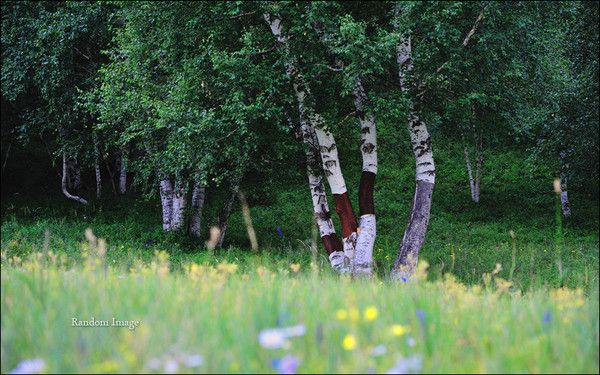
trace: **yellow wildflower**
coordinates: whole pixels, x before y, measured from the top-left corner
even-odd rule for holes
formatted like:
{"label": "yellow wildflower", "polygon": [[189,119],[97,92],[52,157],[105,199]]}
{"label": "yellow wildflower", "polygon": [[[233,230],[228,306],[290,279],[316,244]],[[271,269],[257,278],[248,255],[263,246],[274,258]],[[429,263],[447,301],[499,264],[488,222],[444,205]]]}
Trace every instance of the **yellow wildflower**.
{"label": "yellow wildflower", "polygon": [[410,326],[405,326],[397,324],[393,324],[391,328],[391,331],[394,336],[401,336],[409,332],[410,332]]}
{"label": "yellow wildflower", "polygon": [[367,321],[372,321],[376,319],[378,315],[378,310],[375,306],[371,306],[367,308],[366,308],[364,312],[364,319]]}
{"label": "yellow wildflower", "polygon": [[295,273],[298,273],[300,269],[300,264],[294,263],[290,265],[291,270]]}
{"label": "yellow wildflower", "polygon": [[336,319],[341,320],[343,320],[347,319],[348,315],[348,312],[344,309],[338,309],[336,312]]}
{"label": "yellow wildflower", "polygon": [[356,340],[355,336],[350,334],[347,334],[344,338],[342,344],[343,348],[348,351],[350,351],[356,348],[357,341]]}

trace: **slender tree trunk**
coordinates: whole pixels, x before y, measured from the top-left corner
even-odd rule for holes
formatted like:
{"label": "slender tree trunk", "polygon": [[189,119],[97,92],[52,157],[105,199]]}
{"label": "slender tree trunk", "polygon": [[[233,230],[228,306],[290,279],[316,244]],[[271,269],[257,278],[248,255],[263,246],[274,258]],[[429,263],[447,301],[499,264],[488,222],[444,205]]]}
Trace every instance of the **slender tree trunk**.
{"label": "slender tree trunk", "polygon": [[359,189],[359,199],[360,221],[359,230],[356,243],[355,252],[355,258],[353,264],[353,274],[358,274],[371,275],[373,271],[373,248],[376,235],[376,219],[374,207],[373,191],[378,167],[376,129],[375,116],[370,113],[366,113],[365,106],[368,99],[360,78],[356,81],[353,93],[353,97],[354,105],[360,121],[361,128],[360,147],[363,163]]}
{"label": "slender tree trunk", "polygon": [[170,231],[172,228],[173,204],[173,186],[171,180],[168,176],[163,176],[160,182],[160,192],[162,211],[163,231]]}
{"label": "slender tree trunk", "polygon": [[470,159],[468,150],[468,146],[464,146],[464,152],[469,181],[471,196],[473,202],[478,202],[478,199],[476,193],[476,186],[475,179],[473,175],[472,166]]}
{"label": "slender tree trunk", "polygon": [[275,14],[265,13],[264,18],[277,40],[279,48],[287,58],[286,65],[286,72],[292,80],[299,108],[301,123],[306,126],[310,126],[317,136],[324,172],[327,178],[334,197],[336,207],[342,226],[343,246],[344,254],[336,253],[329,254],[333,269],[343,272],[347,272],[347,267],[340,265],[350,262],[339,262],[344,257],[353,259],[358,227],[349,199],[340,166],[333,134],[325,129],[322,117],[314,112],[314,101],[309,88],[297,66],[296,57],[291,54],[288,42],[289,38],[282,32],[281,17]]}
{"label": "slender tree trunk", "polygon": [[185,220],[185,214],[187,206],[187,201],[188,183],[181,177],[176,178],[175,187],[173,191],[172,207],[171,230],[175,230],[178,231],[184,228]]}
{"label": "slender tree trunk", "polygon": [[218,223],[219,235],[216,247],[220,248],[222,247],[228,223],[229,218],[232,211],[239,188],[239,182],[236,182],[233,186],[220,211],[218,217]]}
{"label": "slender tree trunk", "polygon": [[205,194],[206,188],[198,181],[196,181],[193,188],[192,192],[191,205],[191,214],[189,224],[189,233],[192,237],[199,238],[201,237],[201,228],[202,212],[204,204],[205,198]]}
{"label": "slender tree trunk", "polygon": [[238,196],[242,210],[244,220],[247,230],[248,237],[251,245],[251,249],[254,251],[258,251],[258,244],[256,234],[253,226],[248,203],[245,194],[240,189],[238,192]]}
{"label": "slender tree trunk", "polygon": [[95,136],[94,139],[94,162],[96,182],[96,198],[99,199],[101,198],[101,191],[102,183],[101,179],[100,162],[100,153],[99,142]]}
{"label": "slender tree trunk", "polygon": [[69,173],[68,163],[66,154],[63,154],[63,162],[62,185],[62,190],[64,195],[69,199],[75,200],[76,201],[82,204],[87,205],[88,203],[86,200],[76,195],[73,195],[69,193],[67,186],[67,181]]}
{"label": "slender tree trunk", "polygon": [[[117,191],[115,183],[115,177],[113,169],[110,167],[110,163],[104,157],[104,162],[107,170],[109,174],[112,190],[114,195],[118,194],[117,193]],[[109,157],[110,159],[110,154]]]}
{"label": "slender tree trunk", "polygon": [[416,186],[410,216],[394,266],[391,273],[392,278],[398,280],[407,280],[414,270],[418,260],[418,255],[424,241],[430,217],[431,199],[435,181],[435,168],[431,144],[431,139],[425,123],[421,120],[420,111],[416,97],[416,88],[411,73],[413,65],[412,60],[411,41],[409,36],[403,35],[397,47],[397,62],[399,66],[399,78],[402,91],[405,95],[409,94],[408,127],[416,165]]}
{"label": "slender tree trunk", "polygon": [[560,192],[562,212],[565,218],[569,218],[571,215],[570,205],[569,204],[567,187],[568,171],[569,165],[568,165],[566,152],[563,151],[559,153],[560,159],[560,184],[561,192]]}
{"label": "slender tree trunk", "polygon": [[474,190],[475,194],[473,199],[475,203],[479,203],[480,199],[480,181],[481,171],[483,160],[483,140],[481,135],[479,135],[476,146],[476,165],[475,184],[475,188]]}
{"label": "slender tree trunk", "polygon": [[2,166],[2,168],[1,172],[4,173],[4,172],[7,162],[11,148],[12,144],[12,140],[11,142],[9,142],[5,156]]}
{"label": "slender tree trunk", "polygon": [[126,150],[119,152],[119,193],[121,194],[125,194],[126,192],[127,180],[127,159],[128,155]]}

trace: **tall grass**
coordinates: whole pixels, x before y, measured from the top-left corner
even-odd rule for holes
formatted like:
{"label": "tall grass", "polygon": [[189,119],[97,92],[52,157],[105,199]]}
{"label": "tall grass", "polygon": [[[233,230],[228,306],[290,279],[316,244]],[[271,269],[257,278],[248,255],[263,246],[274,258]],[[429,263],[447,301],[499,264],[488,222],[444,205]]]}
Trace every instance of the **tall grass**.
{"label": "tall grass", "polygon": [[[587,298],[580,289],[539,289],[524,295],[507,281],[491,274],[485,286],[464,286],[449,274],[435,282],[427,281],[423,262],[414,282],[396,284],[383,280],[365,281],[340,278],[320,269],[281,263],[268,263],[242,272],[235,263],[222,262],[216,265],[188,263],[178,272],[172,272],[167,254],[159,251],[150,262],[138,261],[128,268],[112,265],[92,248],[85,246],[83,260],[72,267],[65,258],[52,253],[35,253],[25,259],[4,257],[1,272],[1,336],[2,372],[7,372],[24,359],[42,359],[48,372],[140,372],[144,371],[215,372],[274,372],[280,358],[297,362],[299,372],[384,372],[399,364],[412,363],[412,370],[420,372],[598,372],[598,290]],[[287,339],[280,349],[267,349],[259,344],[259,334],[265,328],[303,325],[306,333]],[[71,319],[88,320],[97,319],[140,321],[138,327],[73,327]],[[204,359],[188,368],[186,359],[191,357]]]}

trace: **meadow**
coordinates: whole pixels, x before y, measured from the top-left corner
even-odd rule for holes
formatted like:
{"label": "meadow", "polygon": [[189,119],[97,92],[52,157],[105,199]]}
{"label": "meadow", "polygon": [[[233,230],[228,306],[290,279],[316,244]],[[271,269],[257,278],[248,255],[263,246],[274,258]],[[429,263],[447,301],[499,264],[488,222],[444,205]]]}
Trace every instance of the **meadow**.
{"label": "meadow", "polygon": [[[448,153],[440,169],[440,183],[436,188],[431,224],[417,276],[406,284],[387,280],[409,207],[410,190],[397,187],[411,185],[410,164],[404,169],[382,169],[375,198],[379,203],[380,227],[375,248],[377,274],[373,280],[353,280],[333,274],[322,249],[314,245],[308,194],[298,177],[298,188],[250,190],[251,213],[261,246],[258,252],[249,251],[242,216],[237,210],[231,219],[224,249],[206,250],[203,244],[175,234],[162,234],[156,201],[129,197],[95,202],[89,210],[48,199],[29,200],[15,195],[2,204],[2,342],[2,373],[25,366],[48,372],[225,372],[358,372],[362,373],[461,372],[599,372],[597,205],[585,194],[572,194],[573,220],[561,222],[550,174],[538,171],[519,177],[497,165],[519,163],[518,153],[488,154],[492,166],[484,179],[483,200],[478,206],[470,202],[459,157]],[[215,192],[204,213],[207,226],[218,208],[219,192]],[[72,321],[107,321],[109,326],[75,327]],[[522,194],[505,193],[508,181]],[[130,324],[136,327],[114,326],[112,318]]]}

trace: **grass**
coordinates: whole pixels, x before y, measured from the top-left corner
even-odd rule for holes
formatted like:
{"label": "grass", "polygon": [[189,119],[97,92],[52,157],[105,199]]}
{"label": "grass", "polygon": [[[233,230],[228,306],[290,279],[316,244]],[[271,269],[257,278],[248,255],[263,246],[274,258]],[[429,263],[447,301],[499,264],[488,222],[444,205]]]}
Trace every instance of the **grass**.
{"label": "grass", "polygon": [[[275,372],[272,360],[290,355],[299,361],[298,372],[384,372],[404,358],[421,359],[414,370],[425,372],[598,372],[598,293],[587,298],[581,290],[559,289],[538,289],[525,295],[494,274],[487,275],[488,285],[467,287],[448,275],[434,282],[427,281],[423,269],[409,285],[335,278],[330,272],[303,267],[296,273],[288,265],[272,263],[241,271],[234,264],[223,262],[216,266],[189,264],[180,272],[170,272],[167,254],[161,252],[149,263],[139,262],[128,271],[125,267],[108,265],[86,248],[87,258],[74,267],[66,267],[57,255],[40,253],[25,260],[6,260],[2,270],[2,372],[7,372],[25,358],[43,358],[48,372],[141,372],[156,369],[162,372],[176,361],[181,372]],[[268,349],[259,344],[259,334],[264,329],[301,324],[306,328],[305,334],[289,339],[289,347]],[[139,326],[132,330],[124,327],[72,327],[73,317],[82,320],[140,320]],[[187,368],[182,358],[193,354],[204,359],[199,367]],[[380,355],[372,355],[376,347]]]}

